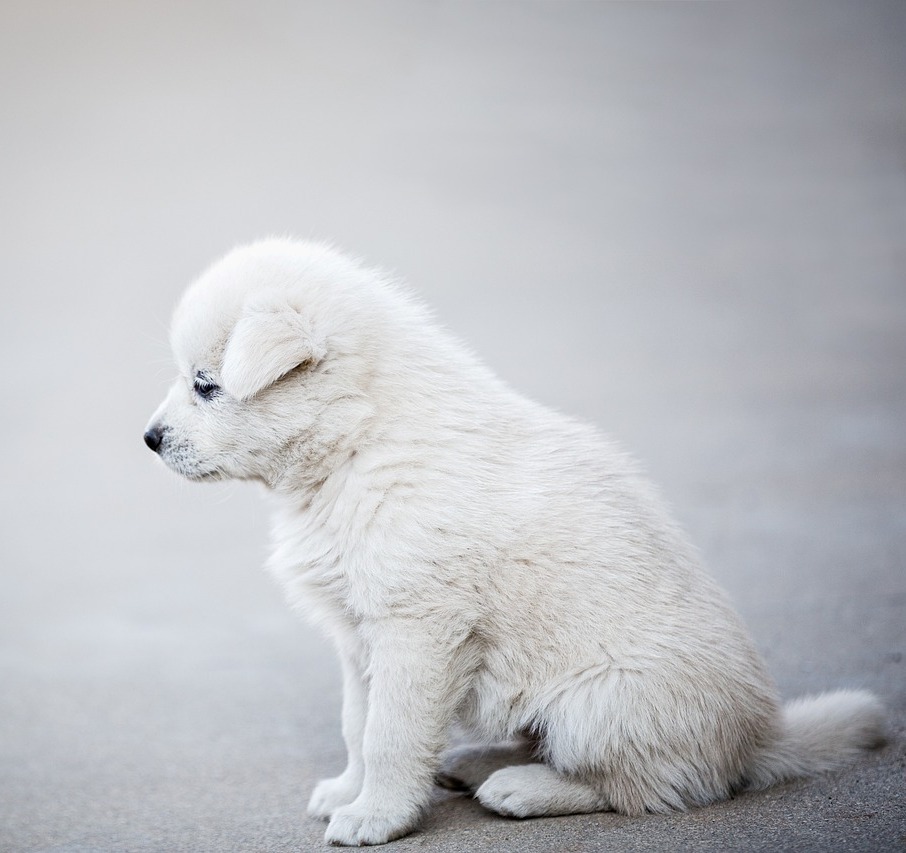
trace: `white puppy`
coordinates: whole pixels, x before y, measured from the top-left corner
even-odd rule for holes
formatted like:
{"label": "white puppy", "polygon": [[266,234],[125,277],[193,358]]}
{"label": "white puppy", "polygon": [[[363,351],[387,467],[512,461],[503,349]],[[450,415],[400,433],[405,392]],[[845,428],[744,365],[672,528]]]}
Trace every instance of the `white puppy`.
{"label": "white puppy", "polygon": [[779,707],[774,686],[739,619],[630,459],[595,430],[525,399],[497,379],[461,344],[432,322],[425,309],[384,276],[322,245],[272,239],[235,250],[207,271],[187,292],[175,312],[171,340],[181,376],[151,420],[144,440],[175,471],[193,480],[232,478],[262,481],[280,497],[271,567],[294,605],[305,608],[336,641],[344,679],[343,733],[349,754],[345,772],[316,786],[308,809],[330,819],[325,840],[343,845],[380,844],[413,830],[431,796],[451,727],[457,721],[484,743],[509,743],[491,752],[459,753],[440,779],[473,788],[482,805],[503,815],[524,817],[612,810],[634,815],[707,804],[742,790],[842,766],[882,740],[883,712],[879,701],[865,692],[837,692]]}

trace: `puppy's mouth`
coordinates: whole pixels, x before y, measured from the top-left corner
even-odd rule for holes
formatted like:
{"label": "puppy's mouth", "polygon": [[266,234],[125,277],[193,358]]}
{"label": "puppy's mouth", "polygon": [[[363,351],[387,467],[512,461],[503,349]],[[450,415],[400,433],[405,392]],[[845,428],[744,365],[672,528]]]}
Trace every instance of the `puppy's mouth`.
{"label": "puppy's mouth", "polygon": [[225,479],[224,475],[218,468],[203,468],[192,465],[186,465],[182,460],[173,458],[164,452],[161,456],[162,461],[173,471],[186,479],[195,482],[213,481]]}
{"label": "puppy's mouth", "polygon": [[194,482],[213,481],[224,479],[224,475],[219,470],[213,469],[212,470],[187,472],[182,471],[178,472],[186,478]]}

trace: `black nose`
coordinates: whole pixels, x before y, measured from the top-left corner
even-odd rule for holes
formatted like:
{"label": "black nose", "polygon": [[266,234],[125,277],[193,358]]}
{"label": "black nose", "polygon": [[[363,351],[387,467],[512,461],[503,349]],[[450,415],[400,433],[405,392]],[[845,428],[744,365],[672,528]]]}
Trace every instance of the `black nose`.
{"label": "black nose", "polygon": [[145,432],[143,437],[146,444],[152,451],[158,452],[163,438],[163,428],[159,425],[154,425]]}

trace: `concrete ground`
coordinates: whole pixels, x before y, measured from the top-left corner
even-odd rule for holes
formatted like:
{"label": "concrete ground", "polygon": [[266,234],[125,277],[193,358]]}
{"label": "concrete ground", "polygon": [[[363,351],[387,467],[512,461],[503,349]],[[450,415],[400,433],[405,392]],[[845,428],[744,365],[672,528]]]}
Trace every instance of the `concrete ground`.
{"label": "concrete ground", "polygon": [[318,851],[324,826],[303,813],[312,783],[342,767],[339,680],[331,649],[289,612],[260,566],[266,553],[267,503],[251,486],[190,486],[166,471],[141,444],[141,432],[170,377],[165,329],[172,303],[193,274],[234,243],[272,232],[323,236],[399,272],[510,382],[539,400],[599,423],[641,457],[742,612],[786,697],[847,685],[874,689],[890,707],[892,743],[844,773],[778,788],[686,814],[630,819],[610,814],[517,822],[491,816],[467,798],[442,795],[419,833],[394,844],[395,851],[883,851],[905,849],[906,626],[906,4],[897,2],[611,4],[554,2],[9,2],[0,5],[0,392],[3,402],[0,449],[0,851]]}

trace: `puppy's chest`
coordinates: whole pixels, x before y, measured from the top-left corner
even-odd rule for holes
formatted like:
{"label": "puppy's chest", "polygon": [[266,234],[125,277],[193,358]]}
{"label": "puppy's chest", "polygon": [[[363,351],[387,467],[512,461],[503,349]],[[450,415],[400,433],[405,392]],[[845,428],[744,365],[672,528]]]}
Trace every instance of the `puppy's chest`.
{"label": "puppy's chest", "polygon": [[380,584],[374,583],[367,542],[353,530],[338,528],[314,514],[299,513],[290,519],[282,518],[275,527],[274,548],[268,566],[283,588],[291,605],[307,612],[317,620],[334,619],[372,608],[375,598],[380,598]]}

